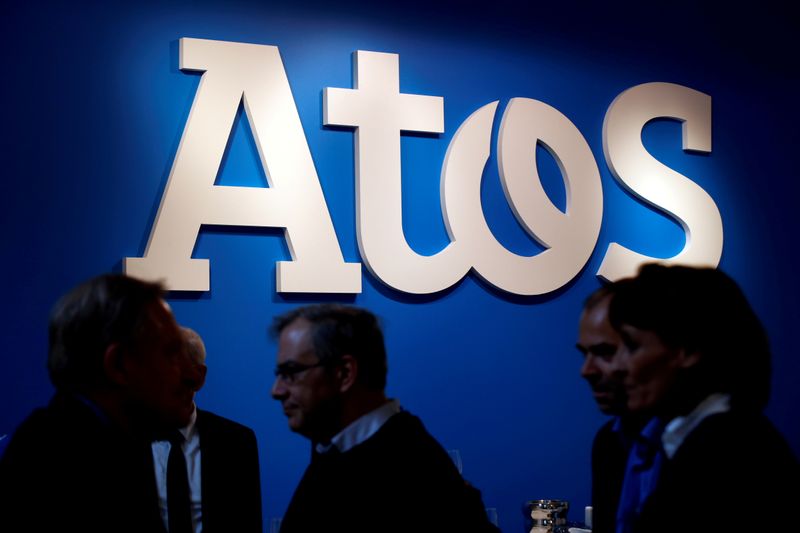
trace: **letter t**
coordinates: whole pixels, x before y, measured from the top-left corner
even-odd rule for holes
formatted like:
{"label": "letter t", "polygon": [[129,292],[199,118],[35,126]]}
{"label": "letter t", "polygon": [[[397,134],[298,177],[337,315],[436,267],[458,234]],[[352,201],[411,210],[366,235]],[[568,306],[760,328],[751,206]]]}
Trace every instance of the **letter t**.
{"label": "letter t", "polygon": [[439,97],[400,93],[399,78],[399,58],[397,54],[357,51],[354,55],[354,89],[325,88],[323,94],[323,124],[355,127],[355,170],[358,243],[363,260],[373,274],[387,284],[402,291],[414,293],[431,293],[451,286],[468,270],[460,258],[453,257],[453,243],[434,256],[420,256],[408,246],[403,233],[401,187],[401,131],[440,133],[444,131],[443,98]]}

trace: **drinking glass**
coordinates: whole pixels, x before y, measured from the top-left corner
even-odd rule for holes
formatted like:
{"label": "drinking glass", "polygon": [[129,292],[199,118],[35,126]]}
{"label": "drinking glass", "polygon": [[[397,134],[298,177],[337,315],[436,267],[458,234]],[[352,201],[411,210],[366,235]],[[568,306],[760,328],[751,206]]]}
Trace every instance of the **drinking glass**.
{"label": "drinking glass", "polygon": [[275,517],[270,519],[270,533],[279,533],[280,531],[281,524],[282,520],[282,517]]}
{"label": "drinking glass", "polygon": [[451,449],[447,451],[460,474],[462,474],[463,469],[463,465],[459,449]]}

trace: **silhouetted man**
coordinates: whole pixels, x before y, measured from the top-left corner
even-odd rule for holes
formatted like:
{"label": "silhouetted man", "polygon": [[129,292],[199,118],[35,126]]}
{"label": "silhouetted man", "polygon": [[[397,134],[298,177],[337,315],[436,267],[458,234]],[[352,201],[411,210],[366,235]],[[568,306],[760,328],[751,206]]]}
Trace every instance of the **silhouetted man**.
{"label": "silhouetted man", "polygon": [[273,333],[280,337],[272,396],[282,404],[290,429],[312,441],[312,458],[285,514],[280,528],[283,533],[320,531],[375,532],[448,531],[470,532],[495,530],[488,520],[479,492],[464,481],[447,453],[426,430],[419,419],[400,408],[399,403],[385,397],[387,365],[383,336],[376,317],[366,310],[338,305],[315,305],[297,309],[274,320]]}
{"label": "silhouetted man", "polygon": [[4,531],[159,532],[164,530],[159,515],[149,444],[151,437],[163,431],[187,425],[194,409],[193,397],[202,379],[186,354],[185,343],[170,310],[162,299],[162,286],[119,275],[103,275],[76,287],[57,303],[50,318],[48,371],[56,391],[48,407],[36,410],[18,427],[0,463],[0,522]]}
{"label": "silhouetted man", "polygon": [[[240,533],[258,533],[262,531],[260,475],[256,437],[250,428],[205,410],[195,409],[188,425],[173,433],[173,439],[159,440],[151,443],[158,489],[159,506],[163,523],[170,533],[177,529],[184,529],[197,533],[233,532]],[[200,336],[193,329],[182,327],[181,331],[185,339],[189,356],[201,376],[198,389],[204,384],[207,371],[205,346]],[[171,479],[170,466],[182,467],[184,462],[186,467],[178,474],[188,478],[188,495],[182,499],[180,492],[175,503],[169,498],[177,495],[168,485]],[[183,461],[172,458],[173,446],[180,446]],[[181,518],[169,514],[176,508]],[[184,523],[175,523],[182,519]]]}
{"label": "silhouetted man", "polygon": [[594,398],[601,412],[613,417],[596,434],[592,447],[592,528],[594,533],[612,533],[615,529],[616,515],[629,451],[633,440],[642,426],[637,418],[626,414],[626,404],[627,398],[619,370],[624,344],[620,335],[611,324],[609,317],[609,307],[614,295],[613,288],[604,287],[594,292],[586,301],[580,320],[577,347],[584,356],[581,375],[591,386]]}

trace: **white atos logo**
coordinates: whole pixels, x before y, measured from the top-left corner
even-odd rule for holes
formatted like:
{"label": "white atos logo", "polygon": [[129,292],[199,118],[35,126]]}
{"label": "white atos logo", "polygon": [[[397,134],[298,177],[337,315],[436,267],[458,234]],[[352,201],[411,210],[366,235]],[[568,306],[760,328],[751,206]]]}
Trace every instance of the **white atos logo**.
{"label": "white atos logo", "polygon": [[[553,292],[573,278],[587,262],[597,241],[602,217],[602,189],[598,167],[586,141],[574,124],[556,109],[536,99],[512,98],[503,114],[498,137],[499,172],[506,198],[520,223],[546,250],[530,257],[513,254],[494,239],[483,215],[480,196],[480,178],[490,153],[491,130],[498,101],[482,106],[463,122],[451,140],[441,171],[441,203],[450,243],[434,256],[419,255],[409,247],[402,231],[400,131],[443,133],[443,98],[399,93],[399,55],[356,51],[353,89],[325,88],[323,95],[323,124],[354,127],[357,236],[361,257],[372,274],[384,283],[405,293],[430,294],[454,285],[472,269],[494,287],[522,296]],[[361,264],[344,262],[277,47],[185,38],[180,40],[180,68],[203,73],[143,258],[125,258],[124,272],[144,279],[165,280],[169,290],[206,291],[210,289],[208,260],[190,258],[202,224],[284,228],[292,260],[277,262],[277,292],[352,293],[361,292]],[[683,150],[711,152],[711,97],[689,88],[669,83],[648,83],[625,90],[610,105],[603,124],[603,153],[616,179],[636,196],[679,220],[686,233],[686,245],[678,255],[661,261],[716,266],[721,256],[723,238],[721,217],[713,200],[700,186],[651,157],[641,143],[641,129],[652,118],[669,117],[682,121]],[[238,106],[242,100],[270,188],[214,186]],[[566,185],[567,206],[564,214],[551,203],[541,185],[535,163],[535,145],[540,141],[557,161]],[[654,260],[611,242],[597,275],[612,280],[633,274],[641,263]]]}

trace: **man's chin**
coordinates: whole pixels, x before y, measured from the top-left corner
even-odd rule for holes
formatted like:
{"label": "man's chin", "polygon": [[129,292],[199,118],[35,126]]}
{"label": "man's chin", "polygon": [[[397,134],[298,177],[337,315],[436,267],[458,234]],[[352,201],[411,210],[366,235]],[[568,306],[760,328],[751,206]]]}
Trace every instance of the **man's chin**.
{"label": "man's chin", "polygon": [[594,398],[597,406],[600,411],[604,414],[609,415],[613,415],[619,412],[619,407],[618,402],[614,401],[614,399],[611,395],[603,394],[595,394]]}
{"label": "man's chin", "polygon": [[302,421],[295,417],[290,415],[287,420],[288,426],[291,431],[296,433],[303,434],[303,426]]}
{"label": "man's chin", "polygon": [[145,435],[148,439],[154,436],[162,436],[171,431],[185,427],[190,423],[194,408],[191,409],[183,408],[165,412],[164,410],[144,409],[138,410],[131,418],[133,431]]}
{"label": "man's chin", "polygon": [[619,414],[619,409],[617,409],[613,406],[609,404],[598,404],[598,407],[602,414],[612,416]]}
{"label": "man's chin", "polygon": [[193,403],[191,406],[185,406],[170,413],[163,417],[161,423],[162,426],[167,429],[179,429],[187,426],[191,421],[195,408]]}
{"label": "man's chin", "polygon": [[314,429],[309,427],[307,423],[303,420],[299,419],[289,419],[289,429],[293,432],[314,442],[320,442],[320,437]]}

